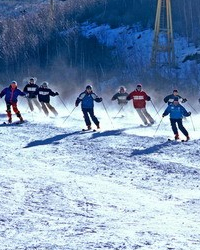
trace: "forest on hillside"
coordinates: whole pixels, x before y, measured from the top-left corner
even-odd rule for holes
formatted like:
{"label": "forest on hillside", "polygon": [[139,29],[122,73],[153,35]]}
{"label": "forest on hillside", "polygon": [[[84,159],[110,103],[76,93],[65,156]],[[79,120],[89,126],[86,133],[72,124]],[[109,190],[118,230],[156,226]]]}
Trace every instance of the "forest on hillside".
{"label": "forest on hillside", "polygon": [[[50,1],[40,0],[33,1],[29,0],[10,1],[2,0],[0,3],[1,10],[0,25],[0,74],[1,82],[5,82],[12,79],[17,78],[21,80],[24,76],[31,75],[35,75],[45,78],[51,78],[55,83],[64,80],[68,85],[84,81],[89,78],[98,81],[104,80],[117,73],[126,66],[123,61],[117,64],[113,63],[111,50],[98,42],[95,38],[89,39],[83,37],[79,30],[80,27],[85,21],[94,22],[98,25],[105,24],[109,24],[112,29],[124,25],[132,25],[136,23],[140,23],[142,29],[154,28],[157,0],[83,0],[70,0],[66,1],[62,0],[53,0],[54,6],[50,6]],[[200,44],[200,34],[199,30],[200,24],[199,6],[200,0],[172,0],[172,10],[174,31],[180,35],[186,37],[188,44],[193,43],[198,47]],[[104,70],[102,73],[102,66]]]}

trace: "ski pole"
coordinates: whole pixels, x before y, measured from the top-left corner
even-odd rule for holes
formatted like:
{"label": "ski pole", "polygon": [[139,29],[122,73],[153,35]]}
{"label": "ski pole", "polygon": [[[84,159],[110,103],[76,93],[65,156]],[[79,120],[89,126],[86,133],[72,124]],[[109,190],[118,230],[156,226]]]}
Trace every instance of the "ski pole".
{"label": "ski pole", "polygon": [[153,136],[154,138],[158,130],[163,119],[163,117],[162,117],[159,124],[158,125],[154,134]]}
{"label": "ski pole", "polygon": [[156,108],[153,102],[151,101],[153,100],[150,100],[152,105],[154,108],[157,114],[158,116],[159,114],[159,118],[160,116],[157,109]]}
{"label": "ski pole", "polygon": [[191,106],[189,102],[186,103],[198,114],[199,113],[195,110],[197,109],[195,109]]}
{"label": "ski pole", "polygon": [[161,109],[162,109],[165,104],[165,102],[158,111],[158,114],[157,112],[154,118],[155,120],[155,118],[159,113]]}
{"label": "ski pole", "polygon": [[70,116],[73,112],[75,110],[76,106],[75,106],[69,114],[65,119],[63,122],[64,124],[66,121]]}
{"label": "ski pole", "polygon": [[113,119],[115,119],[117,116],[122,110],[124,106],[123,104],[122,106],[119,110],[118,112]]}
{"label": "ski pole", "polygon": [[195,132],[195,129],[193,121],[191,114],[190,116],[191,122],[194,130]]}
{"label": "ski pole", "polygon": [[61,99],[60,95],[59,98],[62,103],[68,112],[69,112],[69,110],[62,99]]}
{"label": "ski pole", "polygon": [[102,104],[105,110],[110,121],[114,129],[114,126],[111,119],[105,106],[103,101],[102,100]]}

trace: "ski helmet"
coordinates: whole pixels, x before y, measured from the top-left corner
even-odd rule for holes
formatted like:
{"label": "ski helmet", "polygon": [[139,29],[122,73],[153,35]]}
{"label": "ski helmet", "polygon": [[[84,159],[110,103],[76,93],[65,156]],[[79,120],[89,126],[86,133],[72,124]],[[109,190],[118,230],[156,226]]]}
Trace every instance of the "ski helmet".
{"label": "ski helmet", "polygon": [[126,92],[126,88],[124,86],[120,86],[119,91],[120,92]]}
{"label": "ski helmet", "polygon": [[12,81],[11,84],[12,87],[17,87],[17,82],[16,81]]}
{"label": "ski helmet", "polygon": [[48,87],[48,82],[43,82],[42,85],[42,87]]}
{"label": "ski helmet", "polygon": [[142,84],[137,84],[137,88],[141,88],[142,86]]}
{"label": "ski helmet", "polygon": [[35,80],[32,76],[29,80],[30,83],[35,83]]}
{"label": "ski helmet", "polygon": [[90,85],[88,85],[87,84],[86,89],[88,89],[92,90],[92,86]]}

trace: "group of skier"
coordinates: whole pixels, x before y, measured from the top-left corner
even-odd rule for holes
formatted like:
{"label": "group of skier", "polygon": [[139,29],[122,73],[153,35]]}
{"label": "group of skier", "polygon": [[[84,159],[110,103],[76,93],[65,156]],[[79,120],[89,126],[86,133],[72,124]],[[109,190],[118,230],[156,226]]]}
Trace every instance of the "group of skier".
{"label": "group of skier", "polygon": [[[172,94],[168,95],[164,98],[164,102],[168,104],[167,108],[165,110],[162,115],[162,119],[163,118],[168,115],[170,115],[170,121],[172,130],[174,134],[174,139],[177,140],[179,139],[178,127],[183,134],[186,138],[186,141],[190,139],[188,131],[185,128],[182,121],[183,117],[187,117],[191,115],[191,112],[186,111],[186,110],[180,103],[184,103],[188,100],[186,98],[182,98],[178,93],[178,89],[174,89]],[[147,93],[146,92],[142,90],[142,86],[143,85],[139,84],[135,87],[137,88],[129,94],[126,91],[125,87],[121,86],[118,93],[117,93],[113,96],[111,100],[118,100],[118,104],[123,105],[125,105],[127,100],[133,100],[133,105],[138,114],[146,126],[147,125],[151,125],[155,123],[154,119],[151,116],[147,111],[146,108],[146,101],[151,101],[151,97],[147,95]]]}
{"label": "group of skier", "polygon": [[59,95],[58,92],[54,92],[49,88],[48,87],[48,82],[43,82],[40,87],[36,84],[36,80],[32,77],[26,85],[22,91],[17,87],[17,83],[16,81],[12,81],[10,85],[2,90],[0,94],[0,98],[4,97],[5,95],[6,110],[8,119],[8,123],[12,123],[12,118],[11,107],[19,119],[20,124],[21,123],[25,122],[24,121],[20,112],[17,106],[18,98],[18,96],[22,96],[26,97],[30,110],[33,111],[34,109],[33,103],[39,110],[39,111],[43,110],[47,117],[49,113],[48,109],[52,111],[55,116],[59,115],[58,114],[58,113],[54,107],[50,104],[50,96],[55,96]]}
{"label": "group of skier", "polygon": [[[21,122],[24,121],[20,112],[17,106],[17,100],[18,96],[22,96],[26,97],[30,110],[33,111],[34,109],[34,104],[38,108],[39,112],[43,110],[47,117],[49,113],[48,108],[56,117],[58,114],[57,110],[50,104],[50,96],[55,96],[59,95],[58,92],[53,92],[48,86],[48,82],[43,82],[40,87],[36,83],[36,79],[32,77],[26,85],[22,91],[17,88],[17,81],[12,81],[9,87],[3,89],[0,94],[0,98],[5,97],[7,117],[8,117],[8,123],[12,123],[12,118],[11,107]],[[111,98],[112,101],[116,100],[121,107],[121,109],[127,104],[129,100],[132,100],[134,108],[143,122],[145,126],[149,126],[155,123],[155,121],[149,113],[146,108],[146,102],[151,101],[151,97],[143,90],[141,84],[137,84],[136,89],[131,92],[132,93],[127,93],[126,88],[123,86],[120,87],[118,92]],[[165,110],[162,115],[162,119],[169,114],[170,116],[170,121],[175,140],[179,139],[178,127],[185,136],[186,136],[186,140],[189,140],[189,136],[188,132],[183,125],[182,121],[183,117],[191,116],[191,112],[186,111],[186,109],[179,102],[183,103],[187,101],[187,99],[182,97],[178,94],[178,90],[175,89],[172,94],[169,95],[164,98],[164,102],[168,104],[167,108]],[[92,85],[87,85],[85,89],[77,98],[75,102],[75,108],[81,103],[81,107],[83,114],[84,120],[87,127],[87,131],[91,129],[91,119],[99,130],[100,127],[100,123],[98,119],[94,113],[94,102],[102,102],[102,97],[98,97],[93,91]]]}

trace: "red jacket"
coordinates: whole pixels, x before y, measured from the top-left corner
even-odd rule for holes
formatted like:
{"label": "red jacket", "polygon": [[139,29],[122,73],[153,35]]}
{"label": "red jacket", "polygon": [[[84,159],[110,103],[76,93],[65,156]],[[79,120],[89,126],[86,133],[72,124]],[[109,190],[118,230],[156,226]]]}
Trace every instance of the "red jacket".
{"label": "red jacket", "polygon": [[143,91],[139,91],[136,89],[127,96],[127,100],[129,100],[133,99],[133,104],[134,108],[145,108],[146,106],[146,101],[149,101],[151,98],[142,90]]}

